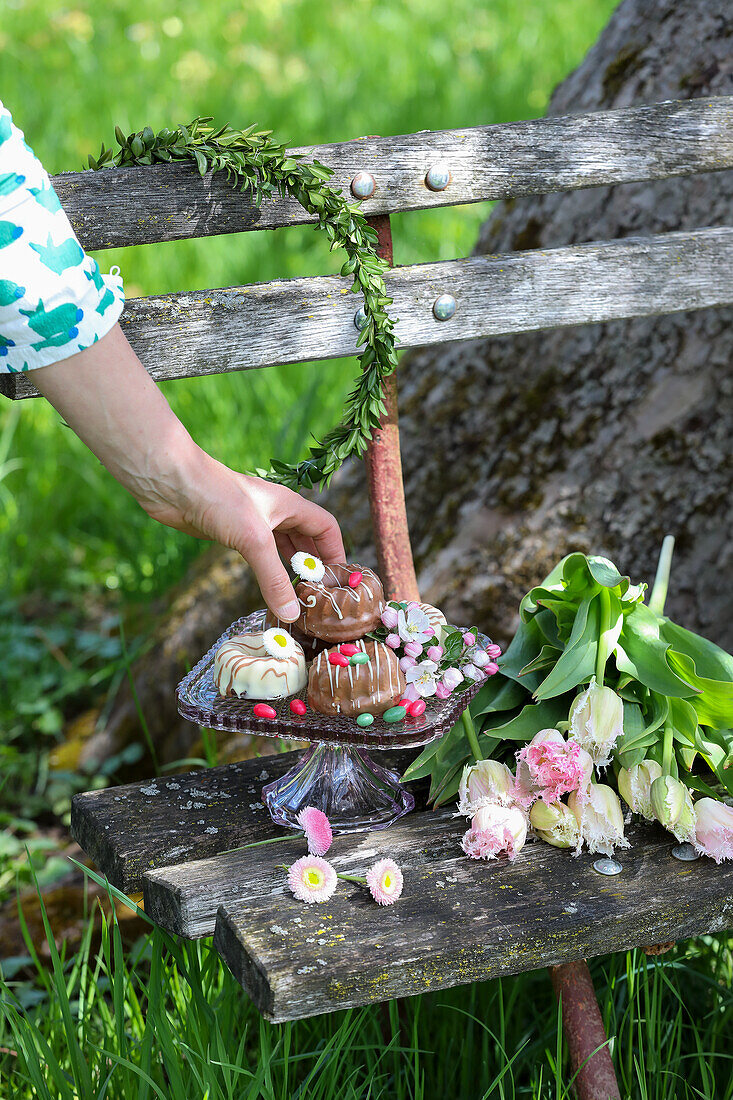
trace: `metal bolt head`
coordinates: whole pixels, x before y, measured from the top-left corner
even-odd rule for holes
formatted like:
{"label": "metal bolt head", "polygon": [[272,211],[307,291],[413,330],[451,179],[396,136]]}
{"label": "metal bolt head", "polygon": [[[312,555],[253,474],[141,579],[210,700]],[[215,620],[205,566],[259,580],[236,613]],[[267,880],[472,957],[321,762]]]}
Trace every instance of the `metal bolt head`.
{"label": "metal bolt head", "polygon": [[357,330],[361,331],[367,325],[368,321],[364,307],[359,307],[354,316],[353,322]]}
{"label": "metal bolt head", "polygon": [[361,171],[354,176],[351,182],[351,191],[354,196],[359,199],[363,199],[371,197],[374,193],[376,185],[374,177],[369,173],[365,171]]}
{"label": "metal bolt head", "polygon": [[700,858],[699,854],[691,843],[687,842],[683,842],[675,846],[670,850],[673,857],[680,861],[694,861]]}
{"label": "metal bolt head", "polygon": [[453,295],[445,293],[439,296],[435,301],[433,305],[433,313],[436,319],[440,321],[446,321],[453,317],[456,311],[457,305],[456,300]]}
{"label": "metal bolt head", "polygon": [[448,163],[443,160],[432,165],[429,169],[425,177],[425,181],[426,185],[431,191],[438,192],[445,190],[451,181],[451,173]]}
{"label": "metal bolt head", "polygon": [[621,864],[613,858],[608,857],[604,857],[597,860],[593,863],[593,869],[603,875],[610,876],[614,876],[622,872],[623,868]]}

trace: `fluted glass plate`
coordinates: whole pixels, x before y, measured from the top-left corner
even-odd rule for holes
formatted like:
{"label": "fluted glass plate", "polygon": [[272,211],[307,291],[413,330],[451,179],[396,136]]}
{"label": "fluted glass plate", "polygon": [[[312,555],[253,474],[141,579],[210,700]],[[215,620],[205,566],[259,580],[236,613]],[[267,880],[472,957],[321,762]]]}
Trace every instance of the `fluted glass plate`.
{"label": "fluted glass plate", "polygon": [[253,713],[254,700],[220,696],[214,683],[213,672],[215,652],[233,635],[263,630],[266,613],[264,609],[241,618],[230,625],[189,673],[181,680],[176,692],[179,713],[189,720],[208,728],[295,740],[380,749],[414,747],[424,745],[448,732],[482,685],[477,683],[445,700],[426,699],[426,712],[418,718],[406,717],[402,722],[390,724],[377,717],[369,728],[358,727],[355,718],[323,715],[309,708],[304,716],[292,714],[289,705],[293,698],[306,699],[307,689],[283,700],[267,701],[278,713],[275,719],[258,718]]}

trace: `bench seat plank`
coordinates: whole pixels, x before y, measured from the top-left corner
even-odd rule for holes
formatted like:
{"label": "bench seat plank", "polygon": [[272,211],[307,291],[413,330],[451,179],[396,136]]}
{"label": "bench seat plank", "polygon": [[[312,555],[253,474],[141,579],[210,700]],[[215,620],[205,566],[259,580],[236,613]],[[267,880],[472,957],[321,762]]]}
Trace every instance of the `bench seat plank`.
{"label": "bench seat plank", "polygon": [[[386,276],[386,287],[395,304],[390,307],[401,349],[412,347],[717,306],[733,302],[733,228],[718,227],[565,247],[393,268]],[[130,299],[121,318],[122,328],[156,381],[352,355],[357,351],[354,316],[361,297],[350,293],[351,280],[334,275],[255,284],[251,286]],[[38,396],[28,374],[0,375],[0,392],[16,398]],[[455,295],[458,310],[449,322],[438,322],[431,311],[434,300],[445,291]]]}
{"label": "bench seat plank", "polygon": [[[288,771],[303,752],[282,753],[213,768],[79,794],[73,797],[71,809],[71,835],[111,883],[127,893],[142,891],[144,873],[160,866],[202,859],[252,841],[278,834],[261,800],[262,786]],[[416,749],[373,753],[373,758],[400,773],[416,754]]]}
{"label": "bench seat plank", "polygon": [[[441,819],[433,833],[423,815],[367,840],[376,857],[395,853],[406,871],[404,895],[393,908],[379,908],[363,888],[343,881],[329,902],[308,907],[281,889],[219,908],[213,944],[265,1017],[278,1022],[459,985],[630,948],[727,929],[733,925],[733,867],[706,859],[684,864],[671,857],[672,839],[659,826],[635,825],[626,831],[633,847],[617,854],[624,871],[615,877],[604,877],[592,869],[594,855],[575,856],[540,842],[528,844],[514,863],[469,861],[458,848],[465,821]],[[396,839],[400,829],[414,842],[414,852]]]}
{"label": "bench seat plank", "polygon": [[[356,173],[367,169],[377,181],[374,196],[363,202],[363,213],[372,215],[595,186],[649,180],[733,167],[733,97],[707,97],[623,108],[583,115],[552,117],[464,129],[355,140],[293,149],[336,169],[329,184],[353,201],[349,184]],[[226,182],[223,174],[201,178],[193,166],[175,164],[58,174],[52,181],[82,245],[89,250],[303,224],[317,220],[290,198],[265,200],[260,209]],[[452,178],[446,190],[433,193],[425,184],[425,173],[436,160],[448,163]]]}

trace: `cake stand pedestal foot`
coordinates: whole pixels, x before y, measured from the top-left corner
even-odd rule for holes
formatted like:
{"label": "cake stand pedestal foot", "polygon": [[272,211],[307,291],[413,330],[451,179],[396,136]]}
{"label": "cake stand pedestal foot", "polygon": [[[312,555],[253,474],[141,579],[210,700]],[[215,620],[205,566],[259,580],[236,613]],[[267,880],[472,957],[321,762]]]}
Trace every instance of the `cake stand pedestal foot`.
{"label": "cake stand pedestal foot", "polygon": [[321,743],[312,745],[291,770],[277,780],[263,787],[262,797],[274,822],[283,827],[299,828],[297,816],[307,806],[314,806],[326,814],[334,831],[342,833],[361,830],[386,828],[414,808],[414,797],[400,785],[398,774],[376,764],[363,749]]}

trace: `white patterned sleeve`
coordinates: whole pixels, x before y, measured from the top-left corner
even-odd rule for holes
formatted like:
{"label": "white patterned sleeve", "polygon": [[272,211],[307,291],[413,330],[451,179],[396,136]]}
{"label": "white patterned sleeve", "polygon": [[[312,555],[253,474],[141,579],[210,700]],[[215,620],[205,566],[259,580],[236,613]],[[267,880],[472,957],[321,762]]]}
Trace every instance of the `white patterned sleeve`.
{"label": "white patterned sleeve", "polygon": [[0,101],[0,373],[22,372],[51,364],[84,350],[105,335],[120,318],[125,299],[122,277],[114,267],[108,275],[102,274],[96,261],[84,252],[60,203],[46,171]]}

